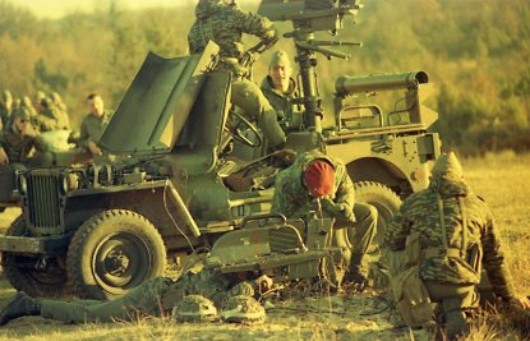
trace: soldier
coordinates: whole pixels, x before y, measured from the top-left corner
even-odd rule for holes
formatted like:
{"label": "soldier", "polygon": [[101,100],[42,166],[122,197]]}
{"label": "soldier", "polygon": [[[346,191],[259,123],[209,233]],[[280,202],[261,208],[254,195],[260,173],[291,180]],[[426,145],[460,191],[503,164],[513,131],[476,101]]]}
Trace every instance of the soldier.
{"label": "soldier", "polygon": [[70,122],[67,108],[62,99],[62,98],[58,92],[54,91],[52,92],[51,92],[49,97],[54,107],[58,110],[59,114],[58,118],[60,123],[59,124],[59,125],[64,127],[64,129],[69,130],[70,130]]}
{"label": "soldier", "polygon": [[0,118],[1,122],[0,123],[1,125],[0,130],[9,126],[11,114],[13,109],[13,98],[11,92],[8,90],[4,90],[2,94],[2,97],[0,103]]}
{"label": "soldier", "polygon": [[274,53],[269,64],[268,74],[263,80],[261,86],[263,93],[276,111],[278,116],[277,118],[284,130],[288,130],[293,129],[298,130],[301,124],[301,116],[295,114],[293,100],[297,95],[297,88],[295,80],[292,77],[293,69],[289,57],[286,52],[279,50]]}
{"label": "soldier", "polygon": [[355,202],[354,186],[343,163],[324,154],[317,150],[313,150],[300,155],[293,165],[277,174],[275,182],[275,191],[272,201],[271,213],[280,213],[290,218],[305,217],[312,210],[321,208],[327,214],[336,219],[335,228],[353,228],[353,247],[349,270],[343,280],[352,282],[362,291],[368,282],[365,273],[362,261],[374,236],[377,220],[377,211],[373,206],[362,203]]}
{"label": "soldier", "polygon": [[[439,304],[448,339],[454,339],[469,332],[469,326],[466,320],[466,309],[477,307],[476,287],[481,279],[481,263],[485,268],[494,292],[501,299],[526,309],[530,308],[528,299],[515,297],[510,275],[505,260],[499,234],[494,224],[492,214],[483,200],[472,193],[464,178],[462,168],[453,152],[441,156],[433,166],[431,182],[428,188],[412,195],[405,201],[386,232],[384,246],[392,252],[386,256],[390,259],[401,259],[401,263],[394,266],[391,280],[395,286],[397,275],[416,265],[419,272],[418,280],[422,282],[419,286],[412,282],[408,282],[393,294],[400,305],[401,292],[413,289],[419,291],[425,288],[430,300]],[[411,309],[400,311],[405,320]],[[424,300],[416,298],[415,305]],[[398,250],[404,250],[405,254],[399,255]],[[421,293],[410,293],[420,298]],[[432,319],[432,309],[430,314],[425,319]]]}
{"label": "soldier", "polygon": [[98,142],[111,118],[112,112],[105,110],[102,97],[94,93],[88,95],[86,100],[89,107],[89,112],[82,120],[78,142],[79,146],[87,149],[94,156],[99,156],[103,155],[102,151],[98,145]]}
{"label": "soldier", "polygon": [[40,109],[39,114],[36,115],[34,119],[38,128],[42,132],[58,130],[69,130],[69,120],[65,112],[61,111],[58,107],[56,107],[51,98],[45,97],[40,102]]}
{"label": "soldier", "polygon": [[[0,165],[4,165],[12,163],[21,163],[30,166],[46,165],[51,164],[50,156],[45,153],[47,148],[44,142],[33,128],[30,121],[30,112],[25,108],[21,107],[12,114],[12,123],[0,136]],[[38,154],[33,155],[34,148]]]}
{"label": "soldier", "polygon": [[220,48],[220,59],[217,67],[227,69],[232,72],[232,103],[244,110],[246,115],[253,121],[257,122],[257,126],[262,130],[268,141],[270,147],[276,147],[282,145],[285,141],[285,135],[277,121],[277,114],[257,85],[245,78],[246,71],[239,63],[244,51],[243,45],[241,41],[243,33],[254,35],[261,39],[265,44],[272,45],[277,39],[277,33],[271,22],[267,19],[251,13],[245,13],[236,6],[233,1],[227,3],[223,0],[199,0],[196,10],[196,20],[189,33],[188,38],[190,53],[202,53],[209,40],[214,41]]}
{"label": "soldier", "polygon": [[[133,320],[140,315],[151,315],[156,316],[170,312],[189,295],[200,295],[204,297],[198,302],[203,304],[212,301],[216,306],[224,308],[226,314],[220,316],[227,322],[253,322],[257,318],[266,316],[262,307],[257,316],[255,311],[250,315],[241,303],[241,296],[246,297],[244,305],[248,305],[253,308],[258,304],[252,297],[255,293],[254,288],[246,282],[240,282],[236,279],[212,270],[205,269],[197,273],[189,272],[176,281],[163,277],[159,277],[148,280],[124,296],[113,301],[79,300],[69,302],[45,299],[39,300],[30,297],[23,292],[19,292],[9,299],[5,307],[0,313],[0,326],[4,325],[11,320],[23,316],[36,315],[69,323],[100,322],[112,322],[118,320]],[[205,314],[200,310],[207,308],[194,307],[184,304],[181,308],[193,310],[183,312],[175,311],[176,315],[199,318]]]}

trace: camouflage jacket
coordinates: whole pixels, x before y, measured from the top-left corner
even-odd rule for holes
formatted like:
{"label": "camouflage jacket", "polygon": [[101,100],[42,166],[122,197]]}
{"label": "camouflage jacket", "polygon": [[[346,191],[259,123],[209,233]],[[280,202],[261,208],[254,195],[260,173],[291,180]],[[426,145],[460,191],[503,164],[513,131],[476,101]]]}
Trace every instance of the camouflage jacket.
{"label": "camouflage jacket", "polygon": [[3,148],[7,155],[10,163],[25,163],[31,156],[33,149],[39,152],[43,152],[47,149],[45,144],[38,134],[32,133],[28,135],[21,135],[12,124],[7,131],[3,131],[0,135],[0,146]]}
{"label": "camouflage jacket", "polygon": [[[421,249],[420,264],[420,274],[423,279],[445,283],[460,284],[478,284],[480,280],[480,267],[481,262],[486,270],[494,291],[499,296],[505,299],[510,299],[514,295],[510,275],[506,265],[499,234],[495,227],[492,215],[485,202],[472,193],[464,181],[450,181],[440,177],[434,177],[428,189],[413,194],[405,201],[387,230],[384,241],[384,246],[395,251],[404,249],[408,238],[419,237],[419,244]],[[455,249],[457,255],[425,256],[426,250],[441,250],[446,242],[448,249]],[[440,209],[443,213],[443,228],[440,216]],[[462,232],[464,216],[466,231]],[[446,232],[446,237],[441,233],[444,228]]]}
{"label": "camouflage jacket", "polygon": [[261,89],[263,93],[277,113],[280,124],[285,129],[292,127],[299,127],[301,122],[295,118],[293,100],[296,96],[296,84],[294,79],[290,78],[290,84],[288,92],[284,93],[273,88],[272,79],[268,76],[264,78],[264,79],[261,85]]}
{"label": "camouflage jacket", "polygon": [[275,192],[272,201],[271,213],[280,213],[290,218],[305,217],[310,211],[315,209],[314,200],[309,194],[307,189],[303,183],[303,172],[307,163],[316,159],[325,159],[329,161],[333,164],[335,171],[335,176],[334,193],[331,199],[337,204],[341,203],[353,210],[355,198],[354,186],[343,163],[335,159],[333,159],[318,151],[310,151],[299,156],[294,164],[278,173],[275,180]]}
{"label": "camouflage jacket", "polygon": [[97,143],[101,137],[112,116],[112,112],[108,111],[105,111],[102,117],[99,118],[90,113],[86,114],[81,124],[80,128],[80,132],[78,140],[78,145],[82,147],[87,148],[90,141]]}
{"label": "camouflage jacket", "polygon": [[210,39],[220,46],[220,57],[239,58],[244,51],[244,47],[242,43],[242,33],[254,35],[262,39],[267,39],[271,31],[275,31],[273,24],[266,18],[250,13],[245,12],[234,6],[230,5],[216,4],[215,2],[207,0],[200,0],[196,8],[196,20],[190,30],[188,37],[189,48],[191,53],[198,53],[202,52]]}
{"label": "camouflage jacket", "polygon": [[45,109],[42,113],[35,116],[34,117],[35,124],[39,129],[41,131],[66,130],[70,129],[69,123],[69,119],[66,112],[61,111],[58,107],[53,106]]}

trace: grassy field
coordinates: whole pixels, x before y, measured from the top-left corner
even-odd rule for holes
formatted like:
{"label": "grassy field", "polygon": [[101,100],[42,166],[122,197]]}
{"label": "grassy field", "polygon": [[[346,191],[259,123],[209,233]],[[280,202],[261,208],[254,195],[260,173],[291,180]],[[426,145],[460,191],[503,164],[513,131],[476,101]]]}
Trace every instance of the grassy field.
{"label": "grassy field", "polygon": [[[345,295],[298,298],[278,303],[268,311],[266,324],[249,326],[217,323],[203,324],[175,324],[168,318],[155,319],[143,318],[128,323],[69,325],[36,317],[27,317],[16,320],[0,329],[1,340],[123,340],[239,340],[429,340],[430,336],[424,331],[411,332],[406,328],[395,327],[400,324],[393,310],[384,308],[386,303],[379,299],[376,292],[369,292],[362,295]],[[530,293],[530,270],[528,245],[530,241],[528,226],[530,219],[530,155],[517,156],[512,153],[494,154],[478,159],[470,159],[463,162],[467,177],[475,192],[489,203],[504,240],[516,288],[519,293]],[[502,329],[480,320],[475,327],[475,332],[467,340],[515,340],[519,339],[509,330]],[[0,298],[5,298],[15,292],[2,277],[0,281]],[[15,208],[0,216],[0,226],[5,227],[18,212]]]}

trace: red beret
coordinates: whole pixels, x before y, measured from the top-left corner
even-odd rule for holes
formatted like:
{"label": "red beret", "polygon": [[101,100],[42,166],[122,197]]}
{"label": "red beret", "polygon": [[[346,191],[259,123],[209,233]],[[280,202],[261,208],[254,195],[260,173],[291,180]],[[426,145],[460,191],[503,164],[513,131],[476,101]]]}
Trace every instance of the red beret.
{"label": "red beret", "polygon": [[335,179],[335,174],[333,166],[328,162],[324,160],[315,160],[308,164],[308,165],[304,171],[304,182],[311,194],[317,198],[321,198],[333,194],[334,185]]}

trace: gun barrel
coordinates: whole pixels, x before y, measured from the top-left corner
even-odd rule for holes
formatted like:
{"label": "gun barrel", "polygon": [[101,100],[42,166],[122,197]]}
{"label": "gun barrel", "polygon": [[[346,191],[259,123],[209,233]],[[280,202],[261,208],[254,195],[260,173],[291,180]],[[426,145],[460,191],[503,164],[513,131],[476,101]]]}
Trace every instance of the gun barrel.
{"label": "gun barrel", "polygon": [[343,97],[350,95],[354,93],[375,91],[388,90],[410,87],[417,87],[418,84],[428,83],[429,79],[428,74],[423,71],[415,71],[415,72],[384,74],[380,74],[360,76],[342,76],[338,77],[335,83],[335,90],[337,95]]}

